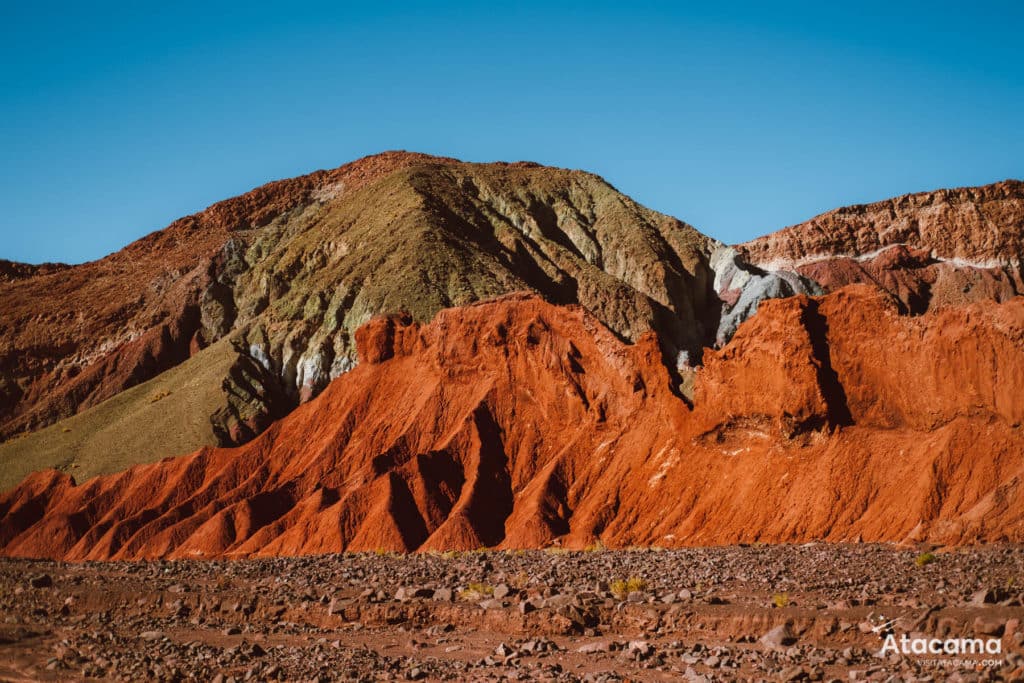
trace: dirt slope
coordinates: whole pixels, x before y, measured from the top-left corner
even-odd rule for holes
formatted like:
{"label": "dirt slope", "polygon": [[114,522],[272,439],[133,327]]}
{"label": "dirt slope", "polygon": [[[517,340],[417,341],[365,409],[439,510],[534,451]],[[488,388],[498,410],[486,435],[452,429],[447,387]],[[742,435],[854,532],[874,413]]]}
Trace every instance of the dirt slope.
{"label": "dirt slope", "polygon": [[1024,405],[1015,393],[1024,383],[1024,298],[1001,304],[988,302],[916,317],[900,316],[895,302],[871,288],[854,286],[824,297],[769,300],[720,352],[708,351],[696,379],[694,410],[674,395],[653,333],[628,346],[579,307],[557,307],[525,294],[442,312],[427,326],[402,317],[375,318],[357,332],[360,365],[252,442],[237,449],[205,448],[190,456],[139,467],[77,485],[64,473],[39,472],[0,499],[0,544],[3,554],[83,559],[301,554],[353,549],[427,550],[444,548],[582,546],[599,538],[608,546],[708,544],[760,541],[927,539],[947,543],[1024,538],[1024,497],[1021,492]]}
{"label": "dirt slope", "polygon": [[238,360],[238,353],[225,338],[198,355],[144,383],[134,386],[97,405],[40,430],[13,438],[0,445],[0,491],[15,486],[29,473],[38,469],[53,468],[72,474],[78,481],[126,469],[132,465],[187,453],[202,445],[216,445],[218,441],[209,417],[221,407],[224,397],[222,383]]}

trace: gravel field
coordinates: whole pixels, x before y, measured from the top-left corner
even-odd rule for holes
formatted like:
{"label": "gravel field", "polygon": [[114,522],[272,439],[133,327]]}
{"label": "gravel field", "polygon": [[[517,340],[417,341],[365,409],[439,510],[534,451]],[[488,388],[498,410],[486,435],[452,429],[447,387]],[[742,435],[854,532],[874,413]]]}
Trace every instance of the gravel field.
{"label": "gravel field", "polygon": [[[0,560],[0,680],[198,680],[202,681],[465,680],[631,681],[688,680],[1014,680],[1023,676],[1024,547],[997,546],[930,552],[873,545],[809,545],[669,550],[524,551],[397,555],[370,553],[259,560],[104,563],[77,564],[19,560]],[[880,654],[889,633],[900,637],[995,640],[1001,652],[960,655]]]}

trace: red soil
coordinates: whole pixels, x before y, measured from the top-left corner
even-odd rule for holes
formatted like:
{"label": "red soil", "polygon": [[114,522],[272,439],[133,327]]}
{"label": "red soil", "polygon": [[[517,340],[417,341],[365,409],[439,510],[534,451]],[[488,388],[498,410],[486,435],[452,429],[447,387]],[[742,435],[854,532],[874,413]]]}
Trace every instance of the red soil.
{"label": "red soil", "polygon": [[721,352],[708,351],[696,382],[693,410],[673,393],[653,334],[626,346],[580,308],[554,306],[521,294],[444,312],[422,327],[400,316],[372,320],[357,333],[361,364],[249,444],[235,449],[212,449],[76,484],[56,471],[36,473],[0,498],[0,554],[71,559],[277,555],[381,548],[395,550],[540,547],[556,542],[578,548],[599,538],[608,546],[709,544],[850,539],[960,543],[1006,539],[1024,542],[1024,498],[1018,490],[1024,471],[1024,405],[1016,391],[1024,382],[1024,299],[990,302],[913,317],[900,316],[893,301],[865,286],[851,286],[827,296],[766,301]]}

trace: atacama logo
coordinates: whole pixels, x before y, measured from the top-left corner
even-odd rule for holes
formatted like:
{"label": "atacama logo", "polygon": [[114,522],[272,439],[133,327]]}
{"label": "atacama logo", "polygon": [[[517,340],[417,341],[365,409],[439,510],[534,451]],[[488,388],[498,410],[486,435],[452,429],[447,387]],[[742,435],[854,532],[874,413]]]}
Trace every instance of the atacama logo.
{"label": "atacama logo", "polygon": [[993,638],[952,638],[948,639],[928,638],[912,638],[903,633],[898,640],[898,646],[896,635],[891,633],[886,635],[881,652],[882,656],[891,653],[923,655],[941,655],[960,656],[970,654],[985,654],[996,655],[1001,654],[1002,645],[1001,640]]}
{"label": "atacama logo", "polygon": [[966,655],[1002,655],[1002,641],[997,638],[949,638],[945,639],[921,637],[912,637],[905,633],[897,637],[893,630],[896,619],[889,619],[882,615],[870,615],[868,621],[872,624],[871,631],[879,635],[884,640],[880,655],[885,656],[892,654],[915,655],[944,655],[954,657],[960,657]]}

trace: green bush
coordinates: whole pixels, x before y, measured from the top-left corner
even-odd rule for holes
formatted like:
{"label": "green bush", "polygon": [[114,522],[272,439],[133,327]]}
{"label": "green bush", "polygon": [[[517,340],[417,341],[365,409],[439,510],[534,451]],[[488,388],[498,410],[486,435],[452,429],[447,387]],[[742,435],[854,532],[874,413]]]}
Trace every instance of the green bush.
{"label": "green bush", "polygon": [[933,553],[929,552],[924,552],[915,557],[915,563],[918,567],[922,567],[926,565],[930,564],[936,561],[936,557]]}

